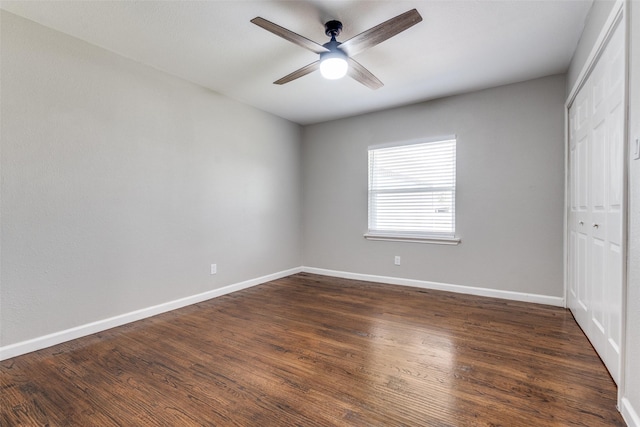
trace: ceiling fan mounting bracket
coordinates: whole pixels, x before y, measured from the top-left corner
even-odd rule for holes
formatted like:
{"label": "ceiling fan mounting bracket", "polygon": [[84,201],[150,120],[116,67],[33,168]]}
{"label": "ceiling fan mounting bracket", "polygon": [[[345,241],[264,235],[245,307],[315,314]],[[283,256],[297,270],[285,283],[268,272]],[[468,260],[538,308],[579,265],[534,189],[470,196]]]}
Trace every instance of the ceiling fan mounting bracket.
{"label": "ceiling fan mounting bracket", "polygon": [[325,34],[329,37],[334,38],[340,35],[340,34],[342,30],[343,26],[341,22],[336,20],[332,20],[325,23]]}

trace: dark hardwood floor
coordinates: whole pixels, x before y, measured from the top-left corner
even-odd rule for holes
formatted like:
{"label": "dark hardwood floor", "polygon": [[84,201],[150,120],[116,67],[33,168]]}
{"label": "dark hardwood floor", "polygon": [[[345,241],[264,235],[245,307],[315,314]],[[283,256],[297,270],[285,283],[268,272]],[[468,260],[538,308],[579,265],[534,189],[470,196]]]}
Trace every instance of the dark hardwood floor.
{"label": "dark hardwood floor", "polygon": [[245,426],[619,426],[625,425],[616,409],[616,388],[605,368],[568,311],[554,307],[304,274],[299,274],[12,359],[0,362],[0,426],[188,426],[192,425]]}

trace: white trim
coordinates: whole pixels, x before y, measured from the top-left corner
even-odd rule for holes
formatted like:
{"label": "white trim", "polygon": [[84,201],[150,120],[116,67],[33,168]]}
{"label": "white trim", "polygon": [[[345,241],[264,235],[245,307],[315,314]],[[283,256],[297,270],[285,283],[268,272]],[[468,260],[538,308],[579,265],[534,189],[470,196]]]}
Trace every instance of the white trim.
{"label": "white trim", "polygon": [[568,109],[573,102],[578,92],[583,85],[585,83],[597,60],[605,46],[607,41],[612,34],[617,20],[623,16],[625,0],[616,0],[616,4],[613,6],[612,10],[602,28],[603,28],[595,42],[592,49],[583,66],[567,98],[565,106]]}
{"label": "white trim", "polygon": [[439,244],[442,245],[457,245],[461,243],[461,239],[456,237],[443,237],[431,236],[409,235],[383,234],[383,233],[370,232],[364,234],[364,238],[369,240],[382,241],[408,242],[415,243]]}
{"label": "white trim", "polygon": [[630,401],[626,397],[621,399],[620,411],[622,415],[624,420],[629,427],[640,427],[640,417],[637,412],[633,407]]}
{"label": "white trim", "polygon": [[570,197],[571,197],[570,188],[570,180],[569,159],[570,151],[569,147],[570,143],[569,134],[570,136],[569,121],[569,110],[568,106],[565,106],[564,111],[564,129],[565,133],[564,138],[565,142],[564,147],[564,197],[563,226],[563,292],[565,303],[564,308],[568,308],[569,288],[569,276],[568,278],[569,271],[568,266],[569,262],[568,239],[569,241],[569,227],[568,223],[569,219]]}
{"label": "white trim", "polygon": [[620,363],[618,388],[617,390],[618,408],[624,417],[623,409],[626,403],[630,410],[629,417],[635,420],[635,426],[640,427],[640,422],[638,416],[626,398],[627,392],[626,380],[627,340],[627,322],[628,292],[629,283],[628,279],[630,264],[628,257],[629,251],[629,244],[630,192],[630,154],[629,149],[630,145],[630,124],[629,120],[630,102],[630,68],[631,64],[630,47],[631,43],[630,32],[630,5],[628,1],[623,0],[622,20],[620,24],[624,26],[624,83],[623,106],[624,110],[623,123],[623,198],[624,208],[622,214],[622,261],[623,265],[622,278],[620,333]]}
{"label": "white trim", "polygon": [[444,291],[503,299],[564,307],[565,303],[564,298],[558,297],[509,291],[442,283],[385,276],[381,276],[330,270],[303,266],[301,271],[309,273],[342,278],[405,286]]}
{"label": "white trim", "polygon": [[301,267],[297,267],[253,279],[215,289],[202,293],[156,305],[98,321],[93,322],[43,336],[9,345],[0,348],[0,361],[38,350],[109,329],[166,312],[204,301],[285,277],[301,272]]}
{"label": "white trim", "polygon": [[459,285],[394,277],[363,274],[309,267],[302,266],[263,276],[191,296],[153,306],[94,322],[6,346],[0,348],[0,360],[4,360],[42,349],[119,326],[214,298],[302,272],[343,278],[437,290],[466,294],[564,307],[564,298],[557,297]]}

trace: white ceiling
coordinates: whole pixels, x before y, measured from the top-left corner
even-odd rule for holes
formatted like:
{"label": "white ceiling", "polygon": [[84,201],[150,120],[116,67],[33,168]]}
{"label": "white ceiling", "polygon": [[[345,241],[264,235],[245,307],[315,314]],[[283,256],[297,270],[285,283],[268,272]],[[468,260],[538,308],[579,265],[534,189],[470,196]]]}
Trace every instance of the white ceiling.
{"label": "white ceiling", "polygon": [[[3,9],[208,88],[219,93],[300,124],[310,124],[474,90],[566,72],[593,0],[413,1],[359,1],[355,0],[271,1],[4,1],[0,4]],[[329,41],[324,32],[324,22],[333,19],[343,21],[344,29],[338,40],[342,41],[415,7],[423,17],[423,22],[355,57],[386,85],[374,91],[349,78],[336,81],[325,80],[316,72],[282,86],[271,83],[318,58],[315,54],[282,39],[250,23],[250,19],[261,16],[321,44]]]}

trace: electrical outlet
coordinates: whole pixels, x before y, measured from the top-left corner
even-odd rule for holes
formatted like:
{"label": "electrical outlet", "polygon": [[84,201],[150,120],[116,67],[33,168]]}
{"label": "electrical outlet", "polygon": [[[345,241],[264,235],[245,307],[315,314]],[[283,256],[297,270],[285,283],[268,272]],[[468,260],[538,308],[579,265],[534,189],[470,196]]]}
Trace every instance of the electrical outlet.
{"label": "electrical outlet", "polygon": [[210,274],[213,275],[215,275],[217,272],[217,264],[211,264]]}
{"label": "electrical outlet", "polygon": [[399,256],[395,256],[394,260],[394,264],[397,265],[401,265],[401,257]]}

